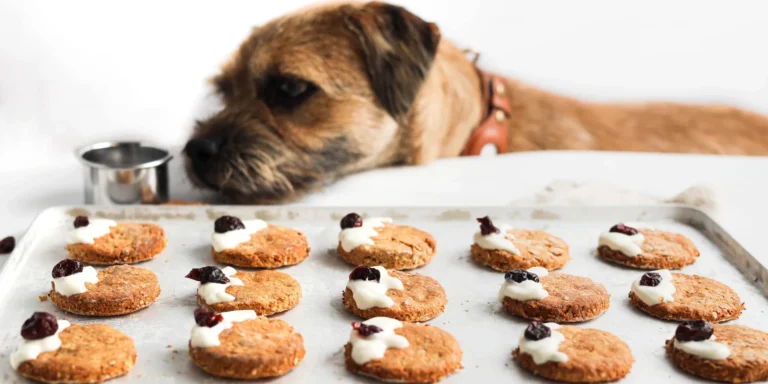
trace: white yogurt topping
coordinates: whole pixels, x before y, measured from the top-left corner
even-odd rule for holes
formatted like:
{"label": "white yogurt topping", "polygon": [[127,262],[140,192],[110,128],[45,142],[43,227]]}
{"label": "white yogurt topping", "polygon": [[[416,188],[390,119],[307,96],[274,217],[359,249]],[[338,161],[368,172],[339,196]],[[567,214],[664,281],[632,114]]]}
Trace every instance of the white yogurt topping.
{"label": "white yogurt topping", "polygon": [[704,359],[713,360],[720,360],[725,359],[730,355],[730,351],[727,345],[715,341],[715,335],[713,335],[707,340],[683,342],[676,339],[674,341],[674,347],[692,355],[700,357]]}
{"label": "white yogurt topping", "polygon": [[89,225],[75,228],[68,233],[68,244],[94,244],[96,239],[110,233],[110,228],[118,225],[115,221],[106,219],[89,219]]}
{"label": "white yogurt topping", "polygon": [[677,291],[673,283],[673,277],[670,271],[665,269],[666,270],[661,270],[651,271],[659,274],[662,279],[658,286],[642,286],[640,283],[642,276],[632,283],[631,290],[644,304],[651,306],[660,304],[666,302],[670,302],[674,301],[673,295]]}
{"label": "white yogurt topping", "polygon": [[484,249],[495,250],[502,250],[517,255],[521,254],[514,244],[514,236],[506,231],[513,229],[504,223],[496,227],[499,229],[499,233],[492,233],[488,235],[483,235],[481,231],[477,231],[474,235],[474,242],[480,247]]}
{"label": "white yogurt topping", "polygon": [[230,286],[242,286],[245,284],[239,279],[231,276],[237,273],[237,272],[233,267],[225,267],[221,271],[229,278],[230,282],[225,284],[211,283],[200,284],[196,293],[208,304],[215,304],[217,303],[234,301],[235,297],[227,293],[226,292],[226,288]]}
{"label": "white yogurt topping", "polygon": [[394,277],[389,276],[387,270],[380,266],[373,267],[380,272],[380,281],[370,280],[349,280],[347,286],[352,292],[356,305],[359,309],[364,310],[375,307],[384,308],[388,308],[394,306],[394,301],[389,297],[386,294],[389,289],[404,290],[404,286],[400,280]]}
{"label": "white yogurt topping", "polygon": [[20,364],[26,361],[36,359],[40,353],[54,351],[58,349],[62,344],[58,334],[71,325],[67,320],[57,320],[58,328],[55,334],[41,339],[33,340],[24,340],[20,346],[11,354],[10,359],[11,365],[14,370],[16,370]]}
{"label": "white yogurt topping", "polygon": [[402,327],[402,323],[394,319],[383,317],[376,317],[362,322],[366,325],[374,325],[382,329],[382,331],[363,338],[356,330],[351,330],[349,342],[352,347],[351,356],[354,362],[361,365],[373,360],[383,358],[387,349],[392,348],[400,349],[409,347],[409,342],[405,337],[395,334],[394,330]]}
{"label": "white yogurt topping", "polygon": [[82,271],[71,275],[53,279],[54,286],[56,292],[64,296],[69,296],[86,292],[87,290],[85,283],[89,283],[93,284],[98,283],[97,272],[92,266],[85,266]]}
{"label": "white yogurt topping", "polygon": [[[531,280],[526,280],[521,283],[518,283],[514,281],[505,280],[499,292],[498,298],[501,303],[506,296],[519,301],[540,300],[545,298],[549,295],[540,282],[535,282]],[[536,275],[540,278],[548,275],[548,271],[544,268],[540,267],[532,267],[526,271],[537,274]]]}
{"label": "white yogurt topping", "polygon": [[232,327],[234,322],[241,322],[249,320],[253,320],[257,318],[257,313],[253,310],[239,310],[220,313],[224,320],[212,327],[208,327],[196,325],[192,328],[190,342],[192,347],[197,347],[204,348],[218,346],[220,345],[219,335],[223,331]]}
{"label": "white yogurt topping", "polygon": [[525,353],[531,356],[535,364],[540,365],[549,362],[564,362],[568,360],[568,355],[558,351],[559,345],[566,339],[563,335],[555,330],[561,327],[555,323],[545,323],[545,325],[551,329],[551,336],[536,341],[526,339],[523,332],[520,337],[519,344],[520,352]]}
{"label": "white yogurt topping", "polygon": [[645,239],[643,234],[639,232],[633,235],[628,235],[616,232],[605,232],[600,235],[599,240],[599,246],[607,246],[610,250],[618,251],[628,257],[635,257],[642,253],[641,245],[642,245]]}
{"label": "white yogurt topping", "polygon": [[375,228],[383,227],[385,223],[393,223],[391,218],[377,218],[368,218],[362,219],[363,223],[362,226],[343,229],[339,234],[339,239],[342,248],[345,252],[349,252],[361,245],[373,245],[374,243],[372,237],[379,235]]}
{"label": "white yogurt topping", "polygon": [[241,220],[245,228],[228,231],[224,233],[216,233],[215,231],[211,237],[211,243],[213,248],[216,252],[220,252],[224,250],[236,248],[239,244],[248,242],[253,234],[268,227],[266,221],[255,219],[253,220]]}

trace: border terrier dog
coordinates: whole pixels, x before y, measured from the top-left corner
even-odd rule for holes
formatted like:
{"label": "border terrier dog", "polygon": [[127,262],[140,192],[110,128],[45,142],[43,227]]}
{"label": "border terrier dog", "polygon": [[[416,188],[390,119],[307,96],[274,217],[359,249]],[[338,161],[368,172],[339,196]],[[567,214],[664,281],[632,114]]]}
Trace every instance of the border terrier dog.
{"label": "border terrier dog", "polygon": [[[225,106],[220,112],[198,123],[185,149],[187,172],[196,185],[218,191],[228,201],[238,203],[276,203],[289,201],[351,173],[383,166],[424,164],[439,158],[477,153],[467,148],[489,141],[504,152],[570,149],[754,155],[768,155],[768,117],[726,106],[698,106],[664,103],[624,105],[591,103],[549,93],[507,78],[496,78],[477,69],[466,53],[441,37],[438,27],[397,6],[376,2],[368,3],[331,4],[304,9],[256,27],[212,81]],[[495,126],[495,134],[486,135],[487,125]]]}

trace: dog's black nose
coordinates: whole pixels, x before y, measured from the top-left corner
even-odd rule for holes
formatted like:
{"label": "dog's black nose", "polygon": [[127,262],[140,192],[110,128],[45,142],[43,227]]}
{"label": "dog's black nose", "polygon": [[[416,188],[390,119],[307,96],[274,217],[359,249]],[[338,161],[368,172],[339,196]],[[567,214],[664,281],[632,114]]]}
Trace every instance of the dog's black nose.
{"label": "dog's black nose", "polygon": [[184,149],[184,151],[190,158],[193,162],[200,163],[205,163],[219,152],[220,142],[219,140],[208,138],[197,138],[188,141]]}

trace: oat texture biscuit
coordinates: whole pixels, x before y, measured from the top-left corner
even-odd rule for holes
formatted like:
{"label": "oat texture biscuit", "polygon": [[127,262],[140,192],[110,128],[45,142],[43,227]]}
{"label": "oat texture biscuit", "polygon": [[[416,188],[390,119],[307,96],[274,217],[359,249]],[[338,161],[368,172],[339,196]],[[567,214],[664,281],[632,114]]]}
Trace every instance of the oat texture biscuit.
{"label": "oat texture biscuit", "polygon": [[[513,352],[513,356],[523,368],[537,375],[553,380],[578,383],[607,382],[621,379],[629,373],[634,363],[634,358],[628,345],[618,337],[606,331],[568,326],[559,326],[553,323],[544,324],[537,322],[532,322],[521,337],[519,346]],[[541,329],[548,329],[544,333]]]}
{"label": "oat texture biscuit", "polygon": [[[263,271],[247,272],[239,271],[229,276],[234,281],[239,281],[243,285],[228,285],[222,290],[231,300],[212,302],[201,295],[201,289],[198,289],[197,298],[198,303],[204,308],[212,311],[223,312],[248,309],[253,310],[260,316],[266,316],[289,310],[298,304],[302,296],[302,288],[298,281],[286,273],[270,270],[261,270]],[[216,288],[221,285],[213,282],[199,286],[202,287],[214,283]],[[230,267],[224,270],[232,270]]]}
{"label": "oat texture biscuit", "polygon": [[666,341],[666,349],[667,355],[681,370],[697,376],[712,380],[736,383],[763,381],[768,380],[768,333],[740,325],[730,325],[713,324],[714,339],[695,340],[695,333],[685,332],[688,337],[693,336],[694,340],[682,343],[678,340],[679,330],[672,339]]}
{"label": "oat texture biscuit", "polygon": [[248,220],[242,221],[238,218],[231,216],[223,216],[214,223],[215,232],[212,237],[212,246],[211,251],[214,259],[218,262],[246,268],[275,268],[296,264],[304,260],[309,254],[310,249],[306,238],[303,233],[291,228],[269,225],[260,220]]}
{"label": "oat texture biscuit", "polygon": [[504,308],[508,313],[531,320],[562,323],[581,322],[593,319],[607,311],[610,305],[610,295],[603,285],[584,277],[555,272],[549,273],[544,268],[536,267],[528,271],[518,270],[512,271],[505,274],[505,281],[499,293],[499,298]]}
{"label": "oat texture biscuit", "polygon": [[91,264],[103,265],[136,263],[152,259],[164,249],[167,243],[163,228],[155,224],[143,223],[117,223],[111,220],[99,219],[89,219],[84,216],[78,216],[75,221],[75,228],[69,233],[67,249],[71,258],[77,260]]}
{"label": "oat texture biscuit", "polygon": [[605,260],[618,264],[641,269],[680,269],[695,262],[700,253],[691,240],[682,235],[645,227],[636,228],[622,224],[616,224],[609,232],[601,234],[598,247],[598,255]]}
{"label": "oat texture biscuit", "polygon": [[568,245],[561,239],[544,231],[529,230],[514,228],[501,224],[497,228],[491,220],[487,217],[477,219],[480,223],[480,230],[474,235],[474,242],[471,247],[471,255],[475,261],[499,271],[505,272],[517,269],[525,270],[534,267],[542,267],[550,271],[562,268],[570,259]]}
{"label": "oat texture biscuit", "polygon": [[337,250],[342,259],[351,264],[358,266],[382,266],[388,269],[404,270],[416,268],[427,264],[434,256],[436,252],[436,241],[431,235],[419,229],[413,227],[393,224],[390,218],[363,218],[352,212],[343,218],[341,222],[341,230]]}
{"label": "oat texture biscuit", "polygon": [[[25,341],[11,357],[11,361],[18,373],[33,380],[49,383],[97,383],[127,374],[133,367],[137,359],[137,352],[131,338],[105,324],[76,325],[59,319],[56,334],[31,335],[37,339],[26,339],[24,327],[22,331]],[[56,322],[56,318],[48,314]]]}
{"label": "oat texture biscuit", "polygon": [[342,301],[345,308],[356,315],[366,319],[377,317],[390,317],[401,321],[418,322],[427,321],[434,318],[443,312],[447,303],[446,293],[441,285],[433,278],[421,275],[393,270],[388,271],[382,267],[358,267],[350,275],[350,279],[342,296]]}
{"label": "oat texture biscuit", "polygon": [[[196,335],[194,330],[189,345],[189,355],[193,363],[209,374],[220,377],[248,380],[274,377],[284,375],[300,364],[306,354],[302,335],[295,332],[291,325],[281,320],[256,317],[254,313],[252,317],[242,318],[237,321],[232,321],[225,329],[215,321],[207,324],[213,329],[219,327],[216,339],[208,342],[199,339],[200,335]],[[227,318],[228,313],[223,313],[223,319]],[[195,319],[200,319],[198,311]],[[197,323],[205,326],[204,321]],[[240,312],[252,312],[254,311],[236,311]]]}
{"label": "oat texture biscuit", "polygon": [[738,294],[727,285],[703,276],[674,273],[669,274],[674,292],[669,300],[668,293],[656,293],[659,287],[664,287],[663,283],[659,283],[654,287],[649,286],[656,281],[649,278],[650,272],[646,274],[634,283],[629,295],[630,303],[641,310],[659,319],[678,321],[703,319],[712,322],[723,322],[739,318],[744,306]]}
{"label": "oat texture biscuit", "polygon": [[345,346],[344,356],[347,369],[352,372],[387,382],[434,383],[461,369],[462,350],[456,339],[449,333],[437,327],[410,323],[402,323],[393,319],[378,317],[359,323],[353,323],[353,330],[350,336],[350,340]]}
{"label": "oat texture biscuit", "polygon": [[[68,312],[81,315],[96,316],[113,316],[122,315],[134,312],[149,306],[157,299],[161,291],[158,279],[154,273],[148,269],[140,267],[124,265],[108,267],[100,271],[90,270],[95,279],[81,279],[79,282],[81,290],[73,290],[73,286],[79,283],[72,280],[86,274],[91,267],[85,267],[85,271],[64,276],[54,277],[49,297],[56,306]],[[78,261],[66,260],[56,266],[68,261],[74,263]]]}

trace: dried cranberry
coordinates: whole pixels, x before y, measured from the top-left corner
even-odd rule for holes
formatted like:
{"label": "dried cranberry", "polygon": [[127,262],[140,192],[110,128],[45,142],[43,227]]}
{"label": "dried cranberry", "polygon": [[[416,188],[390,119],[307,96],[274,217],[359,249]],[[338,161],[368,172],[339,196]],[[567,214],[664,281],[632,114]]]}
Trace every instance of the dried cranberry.
{"label": "dried cranberry", "polygon": [[83,271],[83,264],[79,261],[68,259],[64,259],[55,265],[52,271],[52,278],[59,278],[72,275]]}
{"label": "dried cranberry", "polygon": [[655,287],[659,285],[663,279],[659,273],[653,272],[647,272],[641,277],[639,285],[646,286]]}
{"label": "dried cranberry", "polygon": [[353,329],[357,331],[361,336],[366,337],[384,330],[379,327],[374,325],[367,325],[361,322],[353,322],[352,325]]}
{"label": "dried cranberry", "polygon": [[496,227],[494,226],[492,222],[488,216],[484,216],[486,217],[476,219],[480,224],[481,235],[485,236],[489,235],[493,233],[500,233],[500,230]]}
{"label": "dried cranberry", "polygon": [[675,339],[683,342],[708,340],[713,334],[714,330],[712,324],[703,320],[695,320],[693,321],[685,321],[678,326],[675,333]]}
{"label": "dried cranberry", "polygon": [[537,274],[523,270],[513,270],[505,273],[505,280],[509,281],[513,281],[519,283],[521,283],[527,280],[530,280],[539,283],[539,278]]}
{"label": "dried cranberry", "polygon": [[351,280],[362,280],[371,281],[375,280],[376,282],[380,282],[381,275],[380,271],[374,268],[370,267],[362,266],[357,267],[350,273],[349,278]]}
{"label": "dried cranberry", "polygon": [[363,224],[363,220],[361,216],[355,213],[349,213],[341,219],[340,225],[342,230],[345,229],[355,227],[361,227]]}
{"label": "dried cranberry", "polygon": [[27,340],[35,340],[44,338],[55,334],[58,329],[58,323],[55,316],[46,312],[34,312],[32,316],[23,323],[21,331],[21,336]]}
{"label": "dried cranberry", "polygon": [[218,324],[224,320],[222,315],[219,313],[211,311],[207,311],[202,308],[196,308],[194,314],[195,322],[200,326],[208,327],[212,327]]}
{"label": "dried cranberry", "polygon": [[624,234],[629,236],[634,235],[638,233],[637,229],[627,226],[622,223],[620,223],[610,228],[609,232],[615,232]]}
{"label": "dried cranberry", "polygon": [[226,276],[222,270],[217,267],[213,266],[206,266],[208,267],[198,268],[193,269],[184,277],[194,280],[198,281],[202,283],[215,283],[222,284],[229,283],[230,279]]}
{"label": "dried cranberry", "polygon": [[89,224],[89,220],[87,216],[77,216],[74,221],[73,226],[74,224],[74,228],[78,228],[88,226]]}
{"label": "dried cranberry", "polygon": [[15,239],[12,235],[0,240],[0,254],[6,254],[10,253],[14,250],[15,246]]}
{"label": "dried cranberry", "polygon": [[524,337],[529,340],[535,341],[543,339],[551,336],[551,329],[541,322],[537,321],[532,321],[527,327],[524,333]]}
{"label": "dried cranberry", "polygon": [[215,221],[214,225],[214,229],[216,233],[227,233],[225,232],[241,229],[245,229],[245,226],[239,218],[232,216],[222,216]]}

